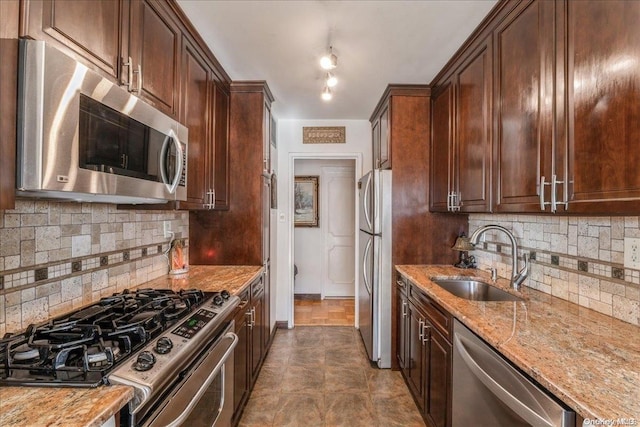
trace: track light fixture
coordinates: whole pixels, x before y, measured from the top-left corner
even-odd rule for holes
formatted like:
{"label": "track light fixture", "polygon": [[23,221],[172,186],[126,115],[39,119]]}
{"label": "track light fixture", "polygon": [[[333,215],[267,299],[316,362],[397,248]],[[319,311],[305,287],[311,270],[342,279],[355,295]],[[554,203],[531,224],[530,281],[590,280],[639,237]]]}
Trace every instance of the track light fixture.
{"label": "track light fixture", "polygon": [[332,93],[329,87],[327,86],[325,86],[322,92],[321,97],[324,101],[330,101],[332,98]]}
{"label": "track light fixture", "polygon": [[332,46],[329,46],[329,51],[326,55],[321,58],[320,63],[321,67],[326,70],[331,70],[336,68],[337,66],[337,57],[332,51]]}
{"label": "track light fixture", "polygon": [[331,88],[336,86],[338,82],[338,80],[335,75],[334,76],[331,72],[327,72],[326,77],[326,85]]}

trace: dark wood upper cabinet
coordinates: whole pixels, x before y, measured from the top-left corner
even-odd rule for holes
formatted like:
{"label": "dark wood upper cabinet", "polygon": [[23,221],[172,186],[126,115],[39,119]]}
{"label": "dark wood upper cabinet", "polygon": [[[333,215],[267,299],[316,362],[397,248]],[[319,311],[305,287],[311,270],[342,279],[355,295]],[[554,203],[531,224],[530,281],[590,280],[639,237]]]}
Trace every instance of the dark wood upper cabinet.
{"label": "dark wood upper cabinet", "polygon": [[567,1],[559,11],[558,23],[566,24],[566,46],[565,50],[566,60],[566,120],[561,117],[561,123],[567,123],[566,134],[568,145],[568,174],[561,178],[570,185],[557,188],[558,201],[569,201],[567,212],[602,213],[617,214],[621,213],[638,214],[640,208],[640,112],[640,1],[616,0],[594,1]]}
{"label": "dark wood upper cabinet", "polygon": [[383,108],[379,118],[380,136],[379,142],[381,143],[378,151],[379,155],[376,164],[377,164],[376,168],[381,169],[392,169],[391,153],[392,155],[391,147],[390,114],[391,104],[389,104]]}
{"label": "dark wood upper cabinet", "polygon": [[133,77],[130,83],[130,89],[154,106],[172,117],[178,117],[179,79],[181,59],[181,31],[172,14],[168,11],[165,3],[151,0],[131,0],[130,7],[129,40],[129,46],[128,57],[132,59],[126,63],[131,69],[130,73]]}
{"label": "dark wood upper cabinet", "polygon": [[213,183],[215,204],[213,208],[217,210],[228,210],[230,205],[229,152],[229,119],[230,97],[229,90],[222,81],[215,81],[213,87],[213,93],[215,106],[214,117],[214,144]]}
{"label": "dark wood upper cabinet", "polygon": [[26,19],[22,35],[40,40],[44,40],[53,44],[57,47],[87,64],[91,65],[115,79],[119,79],[121,71],[120,54],[123,41],[121,27],[122,22],[128,18],[128,1],[120,0],[103,1],[85,0],[50,0],[46,1],[28,0],[23,2],[23,15]]}
{"label": "dark wood upper cabinet", "polygon": [[456,75],[456,120],[457,126],[455,130],[454,178],[456,186],[453,191],[457,193],[454,201],[461,212],[491,212],[491,130],[492,118],[491,114],[492,60],[491,39],[488,38],[477,48],[472,53],[470,59],[462,64]]}
{"label": "dark wood upper cabinet", "polygon": [[189,159],[187,200],[176,204],[178,209],[189,210],[205,210],[209,209],[224,210],[229,209],[229,152],[229,140],[228,136],[229,120],[229,92],[223,81],[218,78],[213,66],[195,43],[184,37],[183,44],[182,85],[180,115],[181,120],[189,129]]}
{"label": "dark wood upper cabinet", "polygon": [[454,151],[453,127],[455,123],[454,106],[454,82],[449,81],[434,89],[432,96],[432,135],[430,174],[430,210],[434,212],[447,212],[451,210],[451,194],[454,181],[453,176]]}
{"label": "dark wood upper cabinet", "polygon": [[474,48],[460,62],[451,76],[443,83],[434,89],[432,101],[432,131],[431,188],[430,209],[433,211],[489,212],[491,208],[491,98],[492,68],[491,39],[487,38]]}
{"label": "dark wood upper cabinet", "polygon": [[17,73],[19,44],[18,40],[19,30],[18,26],[19,6],[18,0],[0,1],[0,16],[2,20],[0,27],[0,153],[0,210],[11,209],[15,208],[15,180],[16,158],[16,137],[17,133],[16,124],[17,117],[18,81]]}
{"label": "dark wood upper cabinet", "polygon": [[376,108],[373,115],[370,120],[372,124],[373,163],[372,167],[375,169],[391,169],[391,163],[392,141],[390,117],[392,106],[392,96],[387,93],[383,98]]}
{"label": "dark wood upper cabinet", "polygon": [[210,189],[209,168],[212,163],[211,137],[210,128],[211,94],[212,74],[207,63],[195,46],[186,39],[184,43],[182,72],[181,121],[189,130],[187,190],[187,201],[179,203],[181,208],[201,209],[211,202],[207,199]]}
{"label": "dark wood upper cabinet", "polygon": [[553,151],[554,47],[554,2],[537,0],[521,2],[494,31],[495,61],[495,142],[494,147],[495,185],[495,212],[540,212],[540,191],[546,191],[545,200],[549,200],[550,188],[541,188],[541,176],[548,182],[552,176]]}
{"label": "dark wood upper cabinet", "polygon": [[[266,179],[263,175],[264,161],[264,140],[269,137],[264,133],[269,129],[264,122],[270,119],[270,107],[273,97],[266,82],[248,82],[234,82],[231,86],[229,108],[229,187],[233,197],[229,200],[229,211],[204,211],[192,212],[190,216],[190,262],[194,264],[245,265],[262,265],[266,259],[264,258],[265,245],[268,249],[268,225],[263,216],[266,210],[268,216],[268,206],[263,206],[265,183]],[[268,282],[264,285],[268,292]]]}

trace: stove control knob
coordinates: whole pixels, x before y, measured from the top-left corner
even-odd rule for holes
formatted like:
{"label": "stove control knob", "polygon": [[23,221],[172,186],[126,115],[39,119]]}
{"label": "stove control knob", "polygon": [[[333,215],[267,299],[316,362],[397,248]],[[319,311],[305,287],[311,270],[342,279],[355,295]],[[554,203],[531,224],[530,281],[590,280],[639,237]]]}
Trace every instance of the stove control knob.
{"label": "stove control knob", "polygon": [[151,369],[155,363],[156,359],[154,355],[149,351],[142,351],[138,356],[136,361],[134,365],[134,369],[138,371],[146,371]]}
{"label": "stove control knob", "polygon": [[213,296],[213,304],[216,306],[221,306],[224,304],[224,300],[222,296],[220,294]]}
{"label": "stove control knob", "polygon": [[173,343],[169,337],[161,337],[157,342],[155,347],[155,351],[159,354],[166,354],[170,352],[173,347]]}
{"label": "stove control knob", "polygon": [[230,297],[230,295],[228,291],[226,290],[222,290],[220,294],[221,296],[224,300],[228,300]]}

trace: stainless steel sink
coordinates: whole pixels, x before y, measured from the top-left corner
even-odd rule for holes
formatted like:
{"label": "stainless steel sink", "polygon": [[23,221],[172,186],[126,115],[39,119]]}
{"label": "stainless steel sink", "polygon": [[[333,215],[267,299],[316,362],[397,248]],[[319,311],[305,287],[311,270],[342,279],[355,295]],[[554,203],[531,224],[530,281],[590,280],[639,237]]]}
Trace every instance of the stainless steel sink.
{"label": "stainless steel sink", "polygon": [[522,298],[480,281],[471,279],[450,279],[432,278],[432,281],[447,291],[458,297],[475,301],[521,301]]}

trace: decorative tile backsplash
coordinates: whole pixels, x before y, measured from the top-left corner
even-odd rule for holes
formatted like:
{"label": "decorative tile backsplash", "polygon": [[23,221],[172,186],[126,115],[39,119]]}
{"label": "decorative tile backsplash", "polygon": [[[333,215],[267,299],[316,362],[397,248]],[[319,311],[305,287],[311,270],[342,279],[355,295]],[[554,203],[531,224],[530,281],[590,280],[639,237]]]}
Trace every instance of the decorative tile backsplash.
{"label": "decorative tile backsplash", "polygon": [[[520,269],[522,265],[522,255],[526,253],[531,256],[530,273],[524,284],[530,287],[636,325],[640,325],[640,271],[624,267],[624,237],[640,238],[639,217],[576,217],[484,214],[473,214],[468,217],[470,233],[482,225],[497,224],[513,231],[519,246]],[[476,257],[479,268],[497,267],[499,276],[511,277],[511,249],[507,237],[501,232],[488,231],[485,235],[486,244],[470,253]]]}
{"label": "decorative tile backsplash", "polygon": [[170,221],[176,238],[183,238],[188,246],[188,212],[162,211],[118,210],[115,205],[40,201],[28,199],[18,199],[14,210],[0,211],[0,337],[6,332],[15,332],[25,329],[29,324],[39,322],[112,294],[156,278],[168,272],[168,262],[163,253],[169,248],[169,238],[164,238],[163,221]]}

